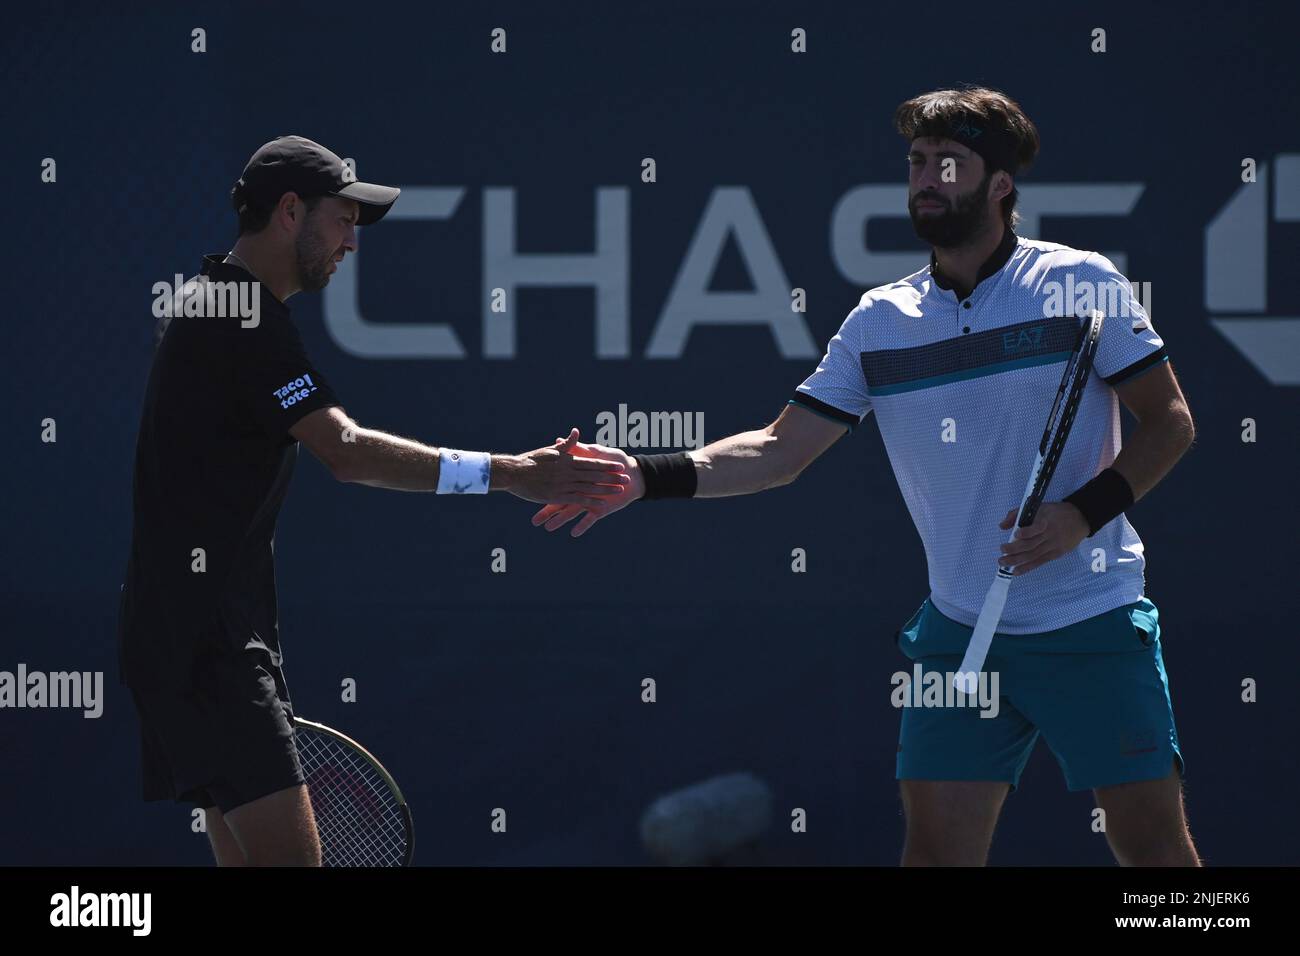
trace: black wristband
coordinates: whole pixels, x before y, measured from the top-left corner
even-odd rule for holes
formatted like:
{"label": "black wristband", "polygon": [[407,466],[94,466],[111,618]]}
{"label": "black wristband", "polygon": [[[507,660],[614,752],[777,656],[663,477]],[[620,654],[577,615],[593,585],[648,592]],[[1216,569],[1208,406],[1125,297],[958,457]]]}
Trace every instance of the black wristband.
{"label": "black wristband", "polygon": [[675,497],[688,498],[693,497],[697,488],[697,476],[694,462],[686,452],[633,456],[643,476],[645,487],[644,500]]}
{"label": "black wristband", "polygon": [[1082,512],[1090,527],[1089,537],[1095,535],[1101,528],[1123,512],[1134,503],[1134,494],[1127,480],[1117,471],[1112,468],[1107,468],[1063,500],[1076,506]]}

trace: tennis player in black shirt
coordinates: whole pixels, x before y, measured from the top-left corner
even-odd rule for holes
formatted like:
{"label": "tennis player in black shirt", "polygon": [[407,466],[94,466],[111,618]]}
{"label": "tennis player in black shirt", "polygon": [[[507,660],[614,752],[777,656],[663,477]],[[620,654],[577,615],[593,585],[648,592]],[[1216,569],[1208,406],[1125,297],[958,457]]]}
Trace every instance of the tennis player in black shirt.
{"label": "tennis player in black shirt", "polygon": [[360,426],[348,417],[324,375],[310,362],[285,303],[295,292],[322,290],[345,255],[356,250],[355,226],[378,223],[399,196],[398,188],[359,182],[337,154],[305,138],[286,135],[256,151],[231,193],[240,233],[231,253],[205,256],[200,273],[164,305],[145,397],[135,461],[133,536],[119,616],[120,666],[140,716],[145,800],[171,799],[204,807],[209,838],[219,865],[320,865],[319,841],[292,734],[290,701],[281,668],[273,561],[273,533],[301,442],[340,480],[408,491],[469,494],[500,490],[537,503],[589,503],[622,491],[630,480],[620,464],[569,455],[578,433],[572,429],[569,442],[512,456],[433,447]]}

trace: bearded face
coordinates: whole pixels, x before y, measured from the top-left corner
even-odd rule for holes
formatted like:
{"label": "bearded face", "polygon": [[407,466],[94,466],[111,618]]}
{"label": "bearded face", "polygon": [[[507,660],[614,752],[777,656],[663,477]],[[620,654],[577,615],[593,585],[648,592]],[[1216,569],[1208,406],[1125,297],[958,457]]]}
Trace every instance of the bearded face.
{"label": "bearded face", "polygon": [[979,234],[987,227],[989,216],[988,189],[992,173],[987,171],[980,182],[968,192],[949,198],[931,190],[914,193],[909,200],[909,211],[915,234],[923,241],[938,248],[952,248],[961,246]]}
{"label": "bearded face", "polygon": [[336,267],[335,263],[343,256],[343,245],[323,227],[323,217],[318,215],[321,209],[319,205],[306,218],[295,242],[295,256],[301,289],[310,292],[319,291],[325,287]]}

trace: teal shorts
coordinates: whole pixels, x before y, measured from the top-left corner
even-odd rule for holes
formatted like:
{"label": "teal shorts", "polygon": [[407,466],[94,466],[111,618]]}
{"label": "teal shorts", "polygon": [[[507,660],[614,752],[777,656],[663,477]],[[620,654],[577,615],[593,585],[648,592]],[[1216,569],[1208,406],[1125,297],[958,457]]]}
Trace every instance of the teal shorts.
{"label": "teal shorts", "polygon": [[[1071,791],[1166,777],[1175,763],[1181,775],[1183,767],[1161,649],[1157,607],[1146,598],[1051,632],[1025,635],[995,634],[984,670],[985,694],[966,706],[943,705],[936,693],[928,701],[918,692],[899,693],[895,702],[902,711],[896,770],[899,780],[1003,781],[1015,787],[1041,732],[1061,767]],[[934,672],[945,675],[958,671],[972,630],[940,613],[928,598],[897,635],[898,646],[913,663],[908,686],[940,686]]]}

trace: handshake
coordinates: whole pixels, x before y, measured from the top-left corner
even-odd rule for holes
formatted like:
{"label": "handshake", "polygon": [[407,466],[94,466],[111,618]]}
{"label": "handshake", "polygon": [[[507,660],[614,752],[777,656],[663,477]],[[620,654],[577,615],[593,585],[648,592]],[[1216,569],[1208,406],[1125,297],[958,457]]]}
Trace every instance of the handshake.
{"label": "handshake", "polygon": [[493,456],[494,469],[504,472],[500,487],[523,499],[545,504],[533,517],[532,524],[553,532],[577,518],[578,522],[570,531],[572,537],[580,537],[597,521],[625,507],[645,495],[644,478],[634,459],[619,449],[581,442],[578,428],[573,428],[567,438],[556,438],[554,445],[503,459]]}

